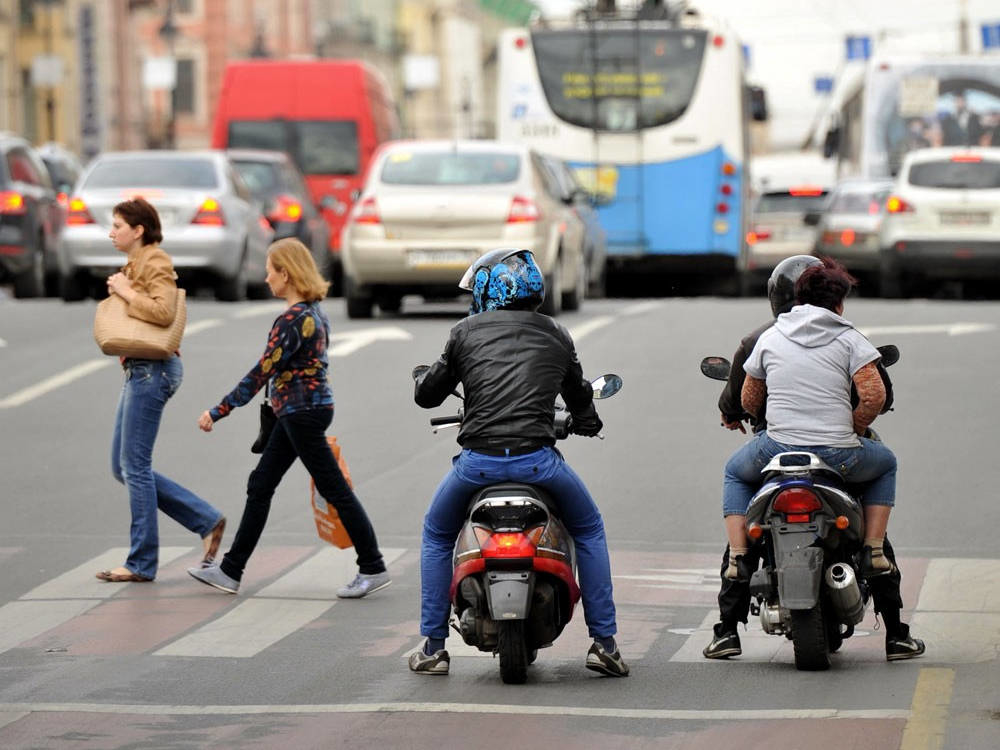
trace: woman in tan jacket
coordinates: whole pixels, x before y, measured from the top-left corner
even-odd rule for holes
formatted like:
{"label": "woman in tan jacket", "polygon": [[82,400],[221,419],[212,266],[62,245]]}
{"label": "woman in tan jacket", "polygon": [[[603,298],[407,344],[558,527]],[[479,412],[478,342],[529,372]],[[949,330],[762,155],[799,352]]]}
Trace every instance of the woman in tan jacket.
{"label": "woman in tan jacket", "polygon": [[[111,450],[112,475],[128,487],[131,512],[131,546],[123,567],[97,572],[97,578],[109,582],[151,582],[157,574],[159,545],[157,508],[203,539],[204,549],[203,565],[210,564],[218,550],[226,520],[219,511],[184,487],[153,471],[151,462],[154,445],[165,403],[181,386],[183,370],[179,352],[164,360],[122,358],[125,378],[117,410]],[[108,278],[108,292],[122,297],[128,304],[128,315],[162,326],[172,324],[177,304],[176,275],[169,255],[158,246],[163,237],[156,208],[140,197],[115,205],[110,237],[116,249],[127,254],[128,262],[122,270]]]}

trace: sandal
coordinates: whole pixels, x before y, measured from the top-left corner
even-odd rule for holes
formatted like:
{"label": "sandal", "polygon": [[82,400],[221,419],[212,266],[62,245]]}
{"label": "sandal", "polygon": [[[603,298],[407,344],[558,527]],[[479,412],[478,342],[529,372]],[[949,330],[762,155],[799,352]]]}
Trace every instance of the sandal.
{"label": "sandal", "polygon": [[202,539],[209,539],[209,544],[205,549],[205,553],[201,563],[201,567],[207,567],[213,563],[218,552],[226,525],[226,518],[222,517],[209,534]]}
{"label": "sandal", "polygon": [[100,571],[96,574],[96,578],[105,582],[152,582],[153,579],[142,576],[123,568],[122,569],[126,571],[123,573],[107,570]]}

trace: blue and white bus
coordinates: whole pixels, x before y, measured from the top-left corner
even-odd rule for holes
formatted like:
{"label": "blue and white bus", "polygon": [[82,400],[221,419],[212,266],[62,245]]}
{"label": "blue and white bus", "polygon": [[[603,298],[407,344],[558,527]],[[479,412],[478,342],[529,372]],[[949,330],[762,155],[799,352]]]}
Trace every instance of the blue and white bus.
{"label": "blue and white bus", "polygon": [[590,18],[559,28],[506,29],[499,42],[498,138],[526,143],[541,152],[567,161],[581,182],[598,196],[600,220],[607,234],[609,266],[614,270],[659,271],[681,274],[719,274],[732,279],[747,230],[748,105],[742,46],[733,32],[718,22],[689,11],[668,20]]}

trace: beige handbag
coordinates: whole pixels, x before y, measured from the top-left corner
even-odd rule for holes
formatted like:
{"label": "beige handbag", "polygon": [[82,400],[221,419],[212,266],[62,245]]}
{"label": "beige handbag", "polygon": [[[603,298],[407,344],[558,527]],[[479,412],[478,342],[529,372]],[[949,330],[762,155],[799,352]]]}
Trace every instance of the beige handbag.
{"label": "beige handbag", "polygon": [[128,304],[120,295],[112,294],[97,305],[94,326],[95,339],[103,354],[148,359],[167,359],[179,349],[186,323],[186,312],[185,289],[177,288],[176,309],[173,322],[167,326],[160,326],[128,315]]}

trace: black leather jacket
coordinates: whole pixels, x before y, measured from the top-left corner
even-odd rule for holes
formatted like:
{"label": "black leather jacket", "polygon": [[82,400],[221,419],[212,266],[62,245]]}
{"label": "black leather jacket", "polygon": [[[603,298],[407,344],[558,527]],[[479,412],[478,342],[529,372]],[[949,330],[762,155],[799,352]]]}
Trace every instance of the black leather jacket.
{"label": "black leather jacket", "polygon": [[555,399],[560,393],[576,424],[599,424],[591,386],[584,378],[572,339],[566,329],[548,316],[528,311],[496,310],[469,316],[454,326],[442,355],[415,383],[415,402],[423,408],[437,408],[460,382],[464,392],[464,416],[457,440],[465,448],[519,448],[540,445],[554,445],[556,439],[553,420]]}

